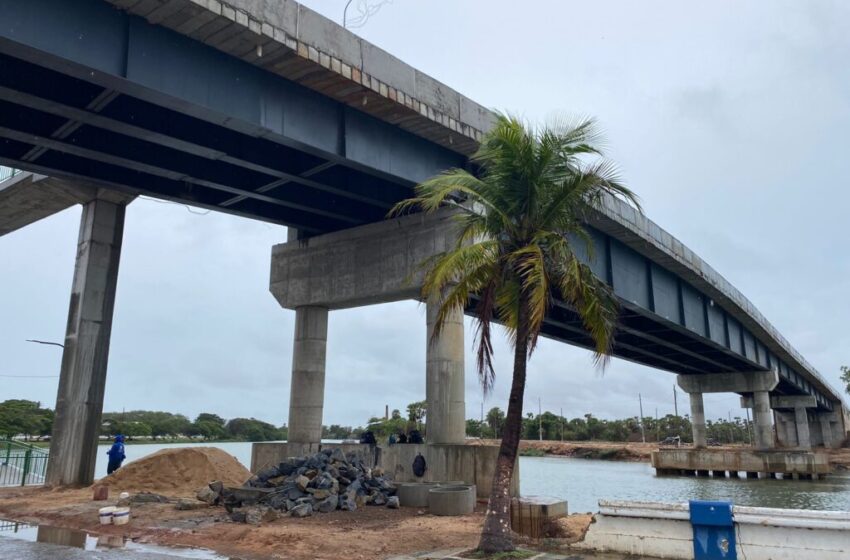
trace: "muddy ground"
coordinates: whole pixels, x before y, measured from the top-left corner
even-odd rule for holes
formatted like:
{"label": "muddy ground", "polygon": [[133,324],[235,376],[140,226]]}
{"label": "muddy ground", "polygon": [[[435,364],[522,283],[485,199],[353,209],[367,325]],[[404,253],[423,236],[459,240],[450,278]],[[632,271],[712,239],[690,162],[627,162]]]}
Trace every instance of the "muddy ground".
{"label": "muddy ground", "polygon": [[[98,509],[113,502],[92,502],[92,489],[65,490],[31,487],[0,489],[0,518],[87,531],[96,535],[121,535],[133,540],[163,545],[200,547],[214,550],[220,554],[246,560],[294,560],[333,559],[362,560],[381,559],[394,555],[449,548],[475,547],[484,518],[484,508],[480,503],[474,515],[459,517],[438,517],[416,508],[391,509],[366,506],[354,512],[337,511],[302,519],[285,518],[258,526],[230,522],[222,507],[211,507],[200,510],[177,511],[172,503],[154,503],[133,505],[131,523],[125,526],[99,525]],[[576,519],[560,521],[559,542],[582,535],[590,516],[575,516]]]}

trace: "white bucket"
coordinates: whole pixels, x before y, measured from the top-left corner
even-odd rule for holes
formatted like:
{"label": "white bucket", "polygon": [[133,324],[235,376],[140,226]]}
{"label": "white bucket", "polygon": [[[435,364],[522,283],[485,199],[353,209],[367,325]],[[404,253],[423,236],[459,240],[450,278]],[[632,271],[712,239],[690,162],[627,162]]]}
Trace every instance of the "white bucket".
{"label": "white bucket", "polygon": [[99,519],[101,525],[107,525],[113,523],[113,515],[117,507],[111,506],[99,508]]}
{"label": "white bucket", "polygon": [[115,525],[123,525],[128,523],[130,518],[130,509],[126,507],[120,507],[116,508],[112,516],[112,520]]}

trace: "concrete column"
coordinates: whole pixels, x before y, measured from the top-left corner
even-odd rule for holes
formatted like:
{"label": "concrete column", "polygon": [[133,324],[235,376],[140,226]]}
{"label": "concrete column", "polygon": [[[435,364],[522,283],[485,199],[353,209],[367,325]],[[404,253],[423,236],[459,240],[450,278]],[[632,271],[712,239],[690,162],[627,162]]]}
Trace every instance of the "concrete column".
{"label": "concrete column", "polygon": [[797,440],[798,447],[806,449],[811,449],[811,442],[808,419],[808,414],[805,407],[798,407],[794,409]]}
{"label": "concrete column", "polygon": [[774,441],[772,429],[770,400],[768,391],[754,391],[754,396],[753,419],[755,435],[755,447],[758,449],[769,449],[774,447]]}
{"label": "concrete column", "polygon": [[788,418],[789,414],[777,410],[773,410],[774,420],[774,424],[776,431],[776,437],[779,445],[783,447],[796,447],[796,432],[792,423],[790,431],[789,429]]}
{"label": "concrete column", "polygon": [[46,479],[47,485],[88,485],[93,481],[102,413],[111,331],[125,216],[125,205],[97,198],[83,206],[76,261],[69,310]]}
{"label": "concrete column", "polygon": [[308,448],[312,445],[318,445],[321,440],[325,377],[327,331],[328,323],[328,309],[324,307],[307,306],[296,308],[295,328],[293,350],[288,433],[288,443],[299,444]]}
{"label": "concrete column", "polygon": [[821,413],[820,416],[820,423],[822,434],[823,446],[827,448],[833,447],[833,440],[832,425],[830,415]]}
{"label": "concrete column", "polygon": [[427,332],[426,373],[427,427],[426,439],[428,443],[451,444],[463,444],[465,440],[465,395],[464,372],[464,336],[463,313],[461,309],[452,311],[444,322],[439,336],[434,339],[433,334],[440,306],[439,301],[428,301],[426,305]]}
{"label": "concrete column", "polygon": [[692,430],[694,445],[697,448],[703,448],[707,446],[705,416],[704,409],[703,394],[698,392],[689,393],[690,401]]}

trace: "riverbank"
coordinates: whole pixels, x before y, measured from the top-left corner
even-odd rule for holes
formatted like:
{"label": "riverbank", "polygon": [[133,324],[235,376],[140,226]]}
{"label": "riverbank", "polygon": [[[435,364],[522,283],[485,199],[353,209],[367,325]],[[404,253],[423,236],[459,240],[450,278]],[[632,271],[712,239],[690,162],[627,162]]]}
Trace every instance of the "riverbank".
{"label": "riverbank", "polygon": [[[658,443],[627,442],[569,441],[554,441],[520,440],[520,455],[525,456],[554,456],[587,459],[632,462],[651,462],[651,452],[656,451],[660,448]],[[818,448],[817,451],[826,452],[830,457],[830,464],[836,471],[850,471],[850,448],[830,449]],[[477,445],[499,445],[498,440],[470,440],[468,444]],[[727,445],[714,449],[734,449],[748,446],[743,445]]]}

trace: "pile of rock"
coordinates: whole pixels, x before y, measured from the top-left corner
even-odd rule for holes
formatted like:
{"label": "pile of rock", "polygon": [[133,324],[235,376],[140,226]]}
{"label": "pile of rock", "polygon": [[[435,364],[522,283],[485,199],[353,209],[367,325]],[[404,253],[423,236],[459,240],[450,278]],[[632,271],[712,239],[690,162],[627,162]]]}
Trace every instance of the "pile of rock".
{"label": "pile of rock", "polygon": [[253,476],[240,488],[229,488],[213,484],[199,492],[198,498],[208,503],[224,505],[234,521],[254,523],[271,520],[281,515],[296,517],[307,517],[315,512],[326,513],[337,510],[352,511],[367,504],[392,508],[400,507],[395,486],[385,478],[381,468],[370,468],[354,453],[345,454],[338,448],[324,450],[309,457],[291,458],[275,466],[264,469]]}

